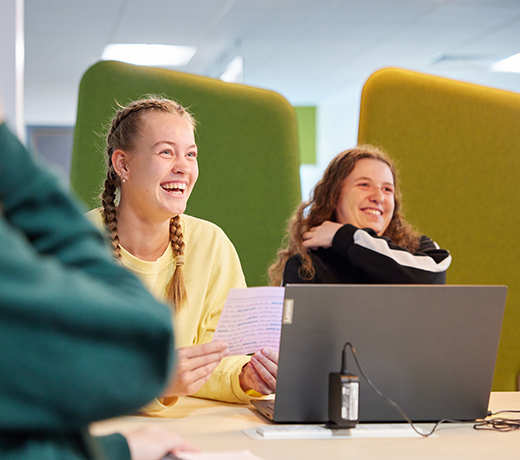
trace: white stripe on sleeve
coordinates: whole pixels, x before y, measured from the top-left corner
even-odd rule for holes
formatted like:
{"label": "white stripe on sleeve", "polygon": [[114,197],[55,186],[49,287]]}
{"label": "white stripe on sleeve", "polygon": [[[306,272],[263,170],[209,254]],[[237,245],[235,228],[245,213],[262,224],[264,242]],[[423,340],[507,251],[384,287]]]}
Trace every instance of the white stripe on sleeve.
{"label": "white stripe on sleeve", "polygon": [[421,255],[422,256],[414,255],[407,251],[391,249],[385,239],[372,237],[370,234],[360,229],[355,231],[354,236],[354,243],[360,246],[388,257],[396,261],[399,265],[431,272],[435,273],[439,273],[447,270],[451,263],[452,259],[450,255],[439,263],[436,263],[432,257]]}

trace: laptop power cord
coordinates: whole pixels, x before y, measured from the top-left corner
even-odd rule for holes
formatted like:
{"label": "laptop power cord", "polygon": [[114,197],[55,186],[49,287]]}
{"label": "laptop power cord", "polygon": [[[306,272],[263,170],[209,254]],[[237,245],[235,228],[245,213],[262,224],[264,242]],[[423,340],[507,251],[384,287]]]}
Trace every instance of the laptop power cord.
{"label": "laptop power cord", "polygon": [[478,422],[474,424],[474,429],[479,430],[499,431],[504,432],[508,432],[516,430],[520,428],[520,418],[512,419],[497,417],[496,416],[500,414],[509,413],[520,414],[520,410],[503,410],[492,413],[488,411],[488,417],[491,417]]}
{"label": "laptop power cord", "polygon": [[[359,377],[347,371],[347,349],[350,348],[359,372],[374,392],[397,410],[400,415],[407,421],[415,432],[424,437],[432,435],[441,423],[468,423],[467,421],[444,419],[437,422],[430,431],[425,433],[417,428],[400,406],[377,389],[360,365],[355,348],[350,342],[346,342],[342,351],[341,372],[329,374],[329,400],[328,411],[329,421],[324,427],[331,429],[346,429],[355,428],[359,420]],[[482,430],[508,432],[520,429],[520,418],[511,418],[495,417],[500,414],[520,414],[520,410],[501,410],[493,413],[489,410],[485,419],[477,421],[472,427],[476,430]]]}
{"label": "laptop power cord", "polygon": [[[443,423],[468,423],[463,421],[446,419],[436,422],[430,432],[424,432],[418,429],[400,406],[381,392],[372,382],[363,370],[359,362],[355,348],[350,342],[346,342],[343,348],[342,354],[341,373],[329,373],[329,402],[328,411],[329,421],[325,426],[331,429],[336,429],[355,428],[359,420],[359,379],[356,375],[352,374],[347,371],[347,358],[346,356],[347,348],[350,348],[358,369],[364,379],[375,393],[383,399],[395,409],[410,425],[415,432],[421,436],[426,437],[432,435],[439,425]],[[477,425],[486,421],[476,423],[474,429],[493,429],[491,428],[477,428]],[[500,431],[507,431],[503,429]]]}

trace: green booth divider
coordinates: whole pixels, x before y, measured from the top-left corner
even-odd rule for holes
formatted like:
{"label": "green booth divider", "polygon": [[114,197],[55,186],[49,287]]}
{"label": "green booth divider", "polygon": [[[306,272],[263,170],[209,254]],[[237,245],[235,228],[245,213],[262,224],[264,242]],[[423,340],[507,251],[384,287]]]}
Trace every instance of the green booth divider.
{"label": "green booth divider", "polygon": [[198,122],[196,137],[199,151],[199,179],[190,198],[186,213],[216,223],[225,231],[237,249],[249,286],[267,284],[267,270],[281,243],[287,220],[300,200],[299,157],[298,152],[297,127],[294,110],[280,94],[269,91],[164,69],[137,66],[113,61],[102,61],[88,69],[81,80],[71,168],[71,190],[84,201],[88,208],[100,206],[99,194],[105,177],[104,134],[119,102],[124,105],[149,93],[167,96],[176,100],[192,112]]}
{"label": "green booth divider", "polygon": [[362,94],[358,142],[383,146],[397,163],[401,179],[405,216],[420,230],[451,251],[454,260],[447,274],[449,284],[502,284],[508,286],[507,302],[492,390],[515,390],[520,367],[520,239],[516,233],[520,224],[520,217],[516,216],[515,201],[520,184],[520,94],[499,90],[395,68],[385,68],[374,73],[366,82]]}

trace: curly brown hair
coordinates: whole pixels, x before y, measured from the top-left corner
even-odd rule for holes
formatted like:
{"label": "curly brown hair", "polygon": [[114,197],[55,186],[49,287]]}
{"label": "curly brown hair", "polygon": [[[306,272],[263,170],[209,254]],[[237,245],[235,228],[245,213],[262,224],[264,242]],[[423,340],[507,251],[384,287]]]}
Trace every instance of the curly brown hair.
{"label": "curly brown hair", "polygon": [[[117,190],[120,189],[121,179],[117,173],[112,162],[112,154],[117,149],[128,151],[132,149],[132,145],[139,134],[143,118],[146,114],[157,111],[174,114],[187,119],[195,130],[196,121],[186,109],[176,102],[170,99],[150,95],[145,98],[132,102],[125,107],[120,106],[112,120],[106,139],[106,145],[105,152],[108,166],[104,189],[101,195],[104,221],[112,245],[112,249],[116,258],[121,259],[119,239],[117,229]],[[166,290],[166,294],[169,301],[177,310],[186,302],[187,298],[183,269],[185,245],[179,216],[175,216],[170,221],[170,240],[176,266],[174,272]]]}
{"label": "curly brown hair", "polygon": [[357,162],[362,159],[375,159],[383,162],[389,166],[394,180],[395,194],[395,206],[392,218],[383,235],[389,238],[394,243],[412,252],[418,249],[419,243],[419,235],[404,218],[401,212],[401,196],[398,184],[398,177],[396,169],[386,152],[379,148],[369,145],[360,145],[356,147],[342,152],[335,157],[328,166],[322,178],[315,186],[309,201],[302,202],[295,210],[288,223],[288,227],[284,240],[284,247],[278,251],[277,259],[275,263],[269,267],[269,274],[271,285],[281,285],[286,261],[295,254],[299,254],[303,260],[299,270],[300,275],[304,280],[313,278],[315,271],[308,250],[303,245],[303,233],[314,227],[321,225],[324,221],[336,221],[336,209],[340,196],[344,179],[352,172]]}

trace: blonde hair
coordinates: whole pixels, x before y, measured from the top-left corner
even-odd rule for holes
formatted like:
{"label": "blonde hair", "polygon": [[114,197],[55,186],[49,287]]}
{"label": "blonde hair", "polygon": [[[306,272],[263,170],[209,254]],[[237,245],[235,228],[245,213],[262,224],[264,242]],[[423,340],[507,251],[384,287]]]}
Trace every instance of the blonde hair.
{"label": "blonde hair", "polygon": [[[121,185],[121,179],[118,175],[112,163],[112,154],[117,148],[126,151],[131,150],[134,140],[138,136],[142,123],[142,118],[145,114],[157,111],[175,114],[188,120],[194,129],[196,124],[194,118],[186,109],[176,102],[170,99],[151,96],[146,98],[135,101],[124,107],[120,107],[111,122],[106,139],[107,173],[103,191],[101,195],[104,221],[115,257],[120,260],[121,254],[117,226],[117,191]],[[174,216],[170,221],[170,241],[176,267],[166,289],[166,296],[168,300],[174,307],[178,311],[187,299],[183,268],[185,245],[181,225],[180,216]]]}
{"label": "blonde hair", "polygon": [[272,285],[281,285],[285,265],[288,259],[297,253],[301,256],[302,262],[298,272],[302,279],[313,279],[315,272],[308,250],[303,245],[303,233],[314,227],[321,225],[324,221],[336,221],[336,207],[340,197],[343,181],[352,171],[359,160],[364,159],[374,159],[384,162],[390,169],[394,180],[395,192],[395,204],[394,213],[388,226],[383,235],[390,238],[392,242],[412,252],[418,249],[419,243],[419,235],[404,219],[401,213],[401,196],[398,184],[397,172],[391,160],[383,150],[370,145],[360,145],[352,149],[341,152],[331,162],[324,173],[323,178],[316,184],[309,201],[303,202],[298,206],[289,220],[286,234],[284,238],[284,247],[278,251],[277,258],[274,264],[269,267],[269,276]]}

